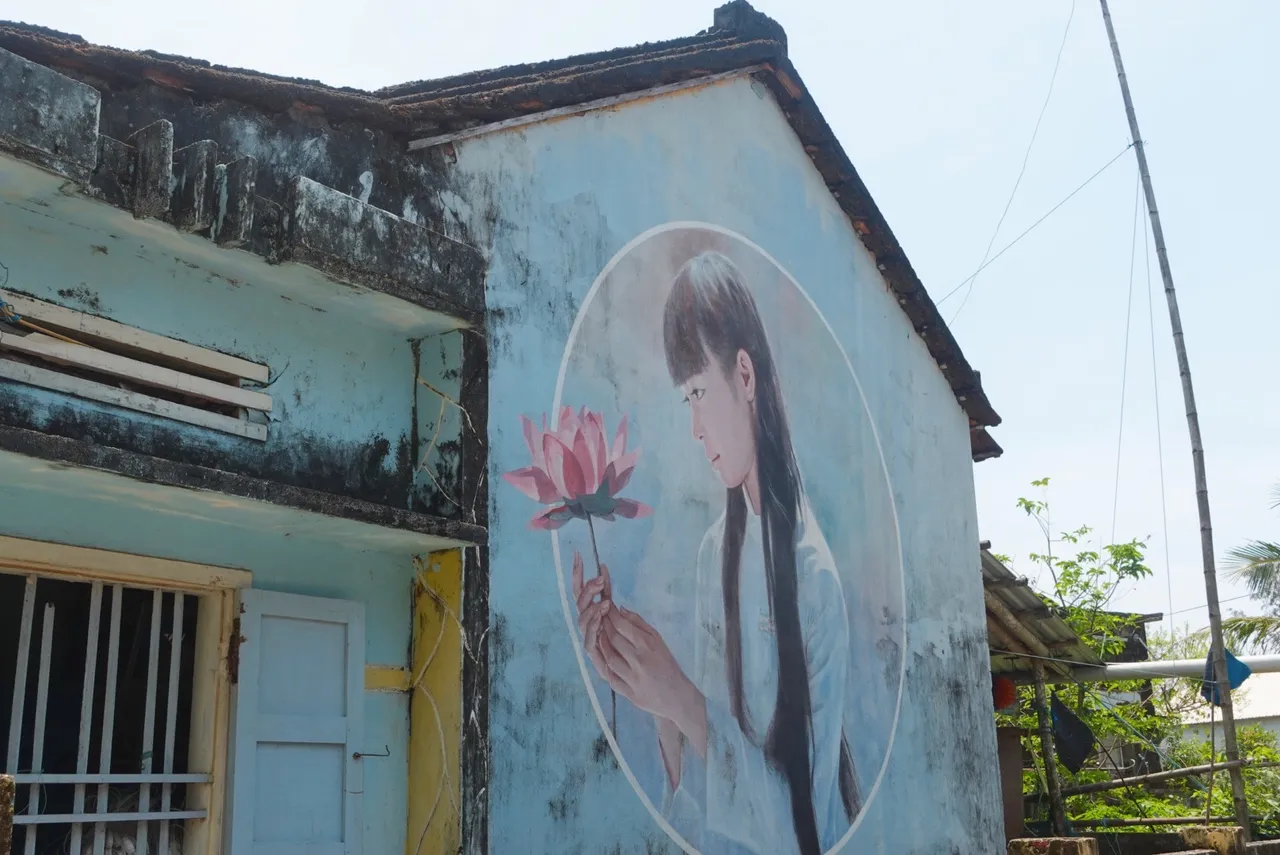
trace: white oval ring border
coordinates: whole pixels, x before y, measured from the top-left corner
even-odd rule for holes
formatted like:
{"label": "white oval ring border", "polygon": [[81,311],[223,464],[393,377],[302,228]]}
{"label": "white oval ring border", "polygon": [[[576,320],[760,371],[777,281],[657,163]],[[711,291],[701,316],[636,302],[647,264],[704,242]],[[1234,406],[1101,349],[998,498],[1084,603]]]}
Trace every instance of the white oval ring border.
{"label": "white oval ring border", "polygon": [[[823,313],[796,278],[772,255],[744,236],[717,225],[694,221],[673,221],[649,229],[632,239],[616,253],[598,275],[583,300],[567,338],[558,375],[552,409],[554,426],[558,428],[561,400],[570,354],[591,302],[613,269],[629,252],[655,235],[674,230],[700,230],[714,232],[740,242],[761,255],[786,277],[809,304],[832,338],[846,364],[870,426],[889,494],[902,591],[903,619],[901,662],[894,713],[884,758],[868,796],[847,832],[825,855],[839,852],[849,841],[864,819],[881,785],[891,757],[901,710],[907,661],[906,640],[906,580],[902,557],[901,534],[890,478],[876,426],[858,377],[841,342]],[[702,855],[678,833],[656,808],[635,777],[617,743],[596,693],[571,609],[563,572],[558,533],[552,531],[553,558],[564,616],[586,691],[600,727],[625,777],[656,823],[688,855]]]}

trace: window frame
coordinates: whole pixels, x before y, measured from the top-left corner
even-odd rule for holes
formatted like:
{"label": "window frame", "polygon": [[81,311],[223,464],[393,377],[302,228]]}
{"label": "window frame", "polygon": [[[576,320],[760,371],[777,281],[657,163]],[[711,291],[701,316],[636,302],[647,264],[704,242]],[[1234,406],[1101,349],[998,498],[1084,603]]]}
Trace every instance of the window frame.
{"label": "window frame", "polygon": [[159,589],[199,597],[200,617],[196,629],[188,760],[190,772],[210,775],[210,783],[186,785],[189,809],[206,811],[206,819],[186,820],[183,855],[222,855],[226,803],[231,687],[228,659],[237,616],[237,590],[252,586],[252,573],[246,570],[0,535],[0,571],[78,582],[98,582]]}

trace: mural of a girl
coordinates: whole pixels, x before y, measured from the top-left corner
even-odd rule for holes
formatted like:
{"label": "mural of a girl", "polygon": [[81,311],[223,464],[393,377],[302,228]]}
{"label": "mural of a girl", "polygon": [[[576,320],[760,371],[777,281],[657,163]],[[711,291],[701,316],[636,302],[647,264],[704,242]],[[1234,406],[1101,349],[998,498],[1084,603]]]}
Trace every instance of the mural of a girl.
{"label": "mural of a girl", "polygon": [[860,810],[859,781],[845,731],[850,649],[849,617],[834,559],[806,496],[795,454],[779,374],[755,300],[732,261],[720,252],[704,251],[687,261],[677,274],[663,309],[663,340],[669,376],[688,409],[690,431],[725,490],[725,510],[705,534],[696,557],[696,611],[692,674],[683,671],[660,634],[639,615],[614,602],[607,568],[584,584],[582,556],[575,554],[572,579],[584,649],[596,672],[620,695],[654,717],[666,783],[663,813],[700,851],[710,836],[756,853],[818,855],[839,844]]}

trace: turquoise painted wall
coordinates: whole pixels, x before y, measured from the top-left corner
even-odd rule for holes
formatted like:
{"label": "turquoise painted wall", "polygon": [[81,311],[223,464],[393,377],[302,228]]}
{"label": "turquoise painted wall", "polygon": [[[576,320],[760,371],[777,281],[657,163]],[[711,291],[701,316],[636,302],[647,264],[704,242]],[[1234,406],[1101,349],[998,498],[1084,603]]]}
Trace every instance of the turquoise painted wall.
{"label": "turquoise painted wall", "polygon": [[[136,221],[126,212],[57,194],[57,180],[14,167],[0,192],[0,259],[8,269],[8,288],[271,366],[273,406],[268,443],[250,447],[296,483],[337,492],[374,492],[369,498],[407,505],[408,495],[377,494],[379,485],[417,483],[421,505],[450,513],[437,485],[418,464],[436,432],[440,399],[415,376],[456,399],[460,350],[453,322],[398,301],[345,286],[296,265],[271,266],[248,254],[217,247],[205,238],[181,235],[164,223]],[[366,660],[373,664],[408,666],[412,608],[412,556],[429,547],[423,538],[209,493],[159,487],[104,473],[53,465],[0,452],[0,534],[247,569],[258,588],[359,601],[366,605]],[[21,411],[36,429],[65,430],[69,424],[106,425],[121,433],[156,431],[169,439],[156,453],[187,460],[197,455],[219,468],[247,449],[247,440],[0,381],[0,410]],[[389,745],[390,758],[369,758],[364,765],[365,848],[370,853],[404,852],[407,790],[408,695],[366,693],[365,750],[376,754]],[[447,490],[454,488],[459,413],[449,407],[428,463]],[[113,445],[114,437],[88,428],[74,436]],[[329,483],[314,483],[316,466],[327,470]]]}
{"label": "turquoise painted wall", "polygon": [[[675,852],[676,844],[641,801],[638,790],[660,805],[661,781],[651,717],[619,699],[617,741],[635,784],[624,773],[602,731],[588,681],[608,716],[611,704],[603,683],[581,666],[561,593],[568,558],[557,567],[551,534],[526,527],[536,505],[500,478],[530,461],[518,417],[551,411],[567,342],[596,277],[636,237],[672,221],[696,221],[734,232],[772,257],[808,293],[816,309],[796,301],[781,275],[762,285],[769,264],[757,264],[757,299],[772,340],[811,314],[825,319],[860,380],[868,409],[817,408],[792,416],[794,433],[814,439],[796,450],[815,511],[837,557],[876,555],[880,564],[848,566],[845,591],[856,657],[849,674],[867,681],[869,702],[851,701],[847,722],[884,734],[900,665],[906,667],[901,709],[887,766],[844,851],[910,853],[998,851],[1002,833],[994,732],[987,693],[987,661],[967,420],[938,369],[766,90],[740,79],[605,111],[480,137],[457,145],[457,192],[470,203],[459,211],[489,250],[491,562],[491,714],[490,852]],[[659,312],[672,269],[630,269],[625,257],[609,276],[611,298],[591,302],[564,372],[565,403],[605,410],[607,429],[625,412],[644,455],[626,495],[656,507],[650,518],[603,525],[599,546],[615,575],[615,597],[662,628],[677,659],[689,657],[689,631],[679,627],[698,539],[724,499],[711,487],[658,353],[629,362]],[[793,399],[820,402],[826,388],[848,395],[847,371],[827,344],[774,344]],[[864,793],[871,790],[880,748],[854,733]],[[892,584],[898,540],[885,546],[885,507],[898,521],[905,590]],[[576,520],[559,533],[561,547],[590,549]],[[894,603],[899,615],[886,611],[885,628],[869,627],[868,602]],[[881,441],[884,471],[867,442],[872,424]],[[825,440],[843,442],[841,455],[824,457]],[[843,435],[831,413],[851,414]],[[749,851],[709,842],[703,851]],[[806,365],[811,346],[828,348]],[[831,473],[854,472],[843,484]]]}
{"label": "turquoise painted wall", "polygon": [[[411,627],[412,546],[409,540],[351,524],[352,528],[326,526],[323,519],[278,508],[264,514],[249,503],[205,493],[152,486],[104,473],[56,467],[0,452],[0,534],[159,557],[242,568],[253,572],[253,587],[305,595],[355,600],[366,605],[366,660],[373,663],[407,667]],[[365,749],[376,754],[389,745],[391,757],[367,759],[364,769],[365,852],[396,853],[404,852],[407,806],[408,695],[368,692],[365,696]]]}

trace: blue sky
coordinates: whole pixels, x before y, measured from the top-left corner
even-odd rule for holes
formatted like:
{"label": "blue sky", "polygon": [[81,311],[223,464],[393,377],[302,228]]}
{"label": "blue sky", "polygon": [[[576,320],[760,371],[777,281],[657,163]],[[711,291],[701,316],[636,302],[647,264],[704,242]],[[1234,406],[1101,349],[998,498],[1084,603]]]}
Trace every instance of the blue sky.
{"label": "blue sky", "polygon": [[[1270,0],[1113,0],[1113,11],[1148,150],[1181,304],[1204,434],[1218,554],[1250,537],[1280,538],[1280,511],[1269,510],[1269,489],[1280,480],[1280,396],[1274,392],[1280,360],[1280,290],[1270,248],[1280,223],[1274,85],[1280,75],[1272,34],[1280,31],[1280,5]],[[977,268],[1010,194],[1046,91],[1073,0],[834,2],[756,0],[786,27],[793,60],[935,299],[948,293]],[[952,328],[1006,423],[995,432],[1007,455],[975,469],[981,529],[997,551],[1015,556],[1015,569],[1034,575],[1025,554],[1043,547],[1038,529],[1013,506],[1035,477],[1051,476],[1055,528],[1090,525],[1111,539],[1137,169],[1127,154],[978,277]],[[335,3],[330,0],[225,0],[214,7],[143,0],[8,0],[0,17],[54,27],[102,44],[190,55],[223,64],[365,88],[690,34],[710,25],[713,3],[668,0],[622,3],[587,0]],[[1145,255],[1139,245],[1134,279],[1123,440],[1115,521],[1116,539],[1149,538],[1155,578],[1121,594],[1118,605],[1143,611],[1168,611],[1168,583],[1179,623],[1205,625],[1204,599],[1189,443],[1164,300],[1152,254],[1155,345],[1170,547],[1165,551]],[[1017,194],[994,246],[1000,250],[1130,142],[1098,3],[1077,0],[1053,94]],[[1249,608],[1239,587],[1223,580],[1224,608]],[[960,309],[964,290],[941,305],[948,320]]]}

